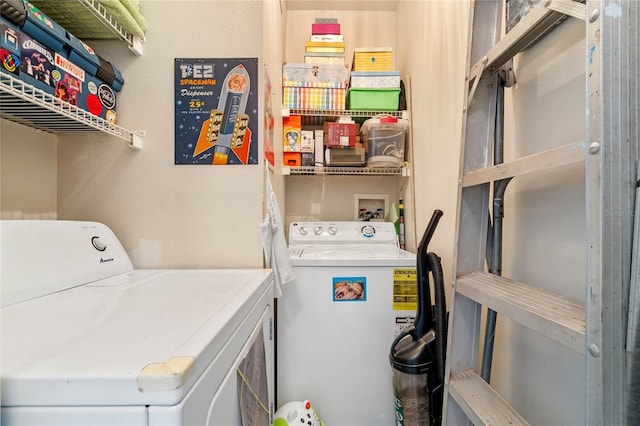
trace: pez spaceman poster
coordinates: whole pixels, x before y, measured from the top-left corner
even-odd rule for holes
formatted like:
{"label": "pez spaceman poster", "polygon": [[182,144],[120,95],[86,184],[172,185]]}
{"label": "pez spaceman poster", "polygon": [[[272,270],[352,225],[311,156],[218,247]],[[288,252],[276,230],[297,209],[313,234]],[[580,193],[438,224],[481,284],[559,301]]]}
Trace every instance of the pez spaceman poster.
{"label": "pez spaceman poster", "polygon": [[175,164],[205,164],[212,165],[257,164],[259,155],[257,139],[258,113],[258,58],[235,58],[213,59],[175,58]]}

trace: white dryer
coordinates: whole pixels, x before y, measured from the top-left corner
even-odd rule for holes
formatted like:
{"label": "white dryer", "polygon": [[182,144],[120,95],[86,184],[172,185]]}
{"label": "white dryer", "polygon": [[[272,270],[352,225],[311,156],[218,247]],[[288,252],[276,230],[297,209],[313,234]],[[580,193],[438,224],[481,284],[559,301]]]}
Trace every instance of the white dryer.
{"label": "white dryer", "polygon": [[240,425],[242,413],[267,426],[270,422],[274,392],[272,324],[273,296],[272,272],[268,270],[135,270],[116,236],[107,226],[93,222],[59,221],[1,221],[0,225],[2,298],[1,319],[1,425],[125,425],[129,426]]}
{"label": "white dryer", "polygon": [[415,312],[415,282],[416,258],[414,254],[399,248],[394,225],[387,222],[297,222],[291,224],[289,230],[289,253],[297,279],[283,287],[283,296],[277,299],[276,370],[277,407],[292,400],[309,400],[327,425],[386,426],[395,424],[395,413],[391,366],[389,360],[389,352],[394,336],[401,326],[411,325]]}

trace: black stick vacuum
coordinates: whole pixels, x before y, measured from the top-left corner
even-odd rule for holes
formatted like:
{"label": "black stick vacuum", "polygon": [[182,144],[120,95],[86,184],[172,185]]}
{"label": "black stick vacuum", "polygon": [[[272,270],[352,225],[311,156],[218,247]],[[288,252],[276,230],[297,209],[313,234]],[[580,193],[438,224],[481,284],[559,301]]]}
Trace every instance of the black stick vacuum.
{"label": "black stick vacuum", "polygon": [[[408,426],[437,426],[441,425],[447,332],[447,319],[444,282],[440,258],[434,253],[427,253],[427,247],[439,220],[444,212],[435,210],[418,247],[417,258],[417,289],[418,303],[416,315],[413,325],[400,333],[392,343],[389,358],[394,370],[394,392],[396,399],[396,414],[397,424]],[[429,280],[429,273],[433,277],[435,306],[431,303],[431,290]]]}

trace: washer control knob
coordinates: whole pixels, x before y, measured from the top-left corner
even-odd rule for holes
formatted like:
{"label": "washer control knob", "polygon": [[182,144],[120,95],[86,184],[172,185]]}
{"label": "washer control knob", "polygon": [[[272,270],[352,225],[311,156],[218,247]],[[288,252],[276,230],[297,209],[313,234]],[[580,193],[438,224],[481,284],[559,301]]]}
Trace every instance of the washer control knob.
{"label": "washer control knob", "polygon": [[316,226],[314,229],[314,233],[315,235],[319,235],[322,234],[323,230],[322,226]]}
{"label": "washer control knob", "polygon": [[375,229],[374,227],[370,225],[366,225],[361,228],[362,235],[368,238],[370,238],[374,236],[375,234]]}
{"label": "washer control knob", "polygon": [[330,226],[327,231],[331,235],[336,235],[337,233],[337,228],[334,226]]}
{"label": "washer control knob", "polygon": [[306,226],[300,226],[299,231],[300,234],[303,235],[307,235],[308,233],[308,228],[307,230]]}
{"label": "washer control knob", "polygon": [[106,249],[106,245],[102,242],[101,242],[99,237],[98,236],[94,236],[91,241],[93,246],[99,251],[105,251]]}

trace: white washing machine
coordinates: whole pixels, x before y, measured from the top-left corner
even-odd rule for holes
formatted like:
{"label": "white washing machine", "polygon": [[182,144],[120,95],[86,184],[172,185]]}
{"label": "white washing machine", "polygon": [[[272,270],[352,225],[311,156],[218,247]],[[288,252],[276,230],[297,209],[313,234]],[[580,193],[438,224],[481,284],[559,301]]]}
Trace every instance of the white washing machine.
{"label": "white washing machine", "polygon": [[129,426],[240,425],[242,416],[259,419],[255,424],[269,425],[274,389],[272,322],[273,300],[272,271],[265,270],[135,270],[115,235],[104,225],[92,222],[58,221],[1,221],[0,226],[2,308],[1,313],[1,425],[125,425]]}
{"label": "white washing machine", "polygon": [[415,312],[415,282],[416,258],[414,254],[399,248],[394,225],[387,222],[297,222],[291,224],[289,230],[289,250],[296,277],[294,281],[284,286],[283,296],[277,299],[276,370],[277,406],[296,400],[309,400],[327,425],[374,426],[387,426],[395,424],[395,411],[389,350],[394,337],[401,327],[412,323]]}

